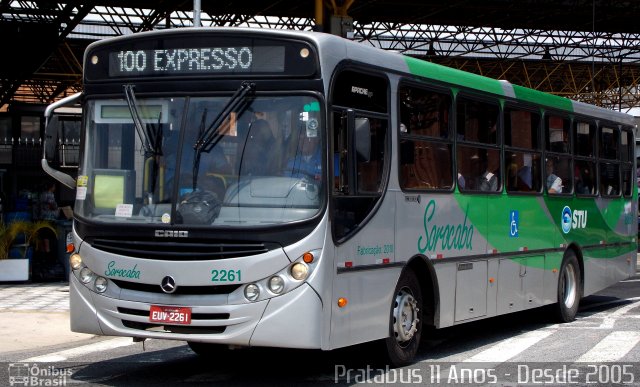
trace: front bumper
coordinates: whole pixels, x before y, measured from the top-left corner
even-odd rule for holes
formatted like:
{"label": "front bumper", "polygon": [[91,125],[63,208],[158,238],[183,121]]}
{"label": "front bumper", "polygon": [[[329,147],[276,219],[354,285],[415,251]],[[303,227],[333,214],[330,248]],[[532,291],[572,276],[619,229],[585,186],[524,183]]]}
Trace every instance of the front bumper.
{"label": "front bumper", "polygon": [[[225,304],[219,295],[178,296],[164,295],[156,298],[143,292],[134,292],[139,294],[135,301],[115,298],[93,292],[85,286],[72,274],[70,279],[71,323],[71,331],[102,335],[179,340],[246,346],[268,346],[292,348],[320,348],[322,330],[321,323],[322,303],[316,292],[306,283],[295,289],[280,296],[258,302],[237,304]],[[170,305],[192,307],[192,320],[190,325],[165,325],[149,322],[150,305]],[[212,301],[210,306],[206,300]]]}

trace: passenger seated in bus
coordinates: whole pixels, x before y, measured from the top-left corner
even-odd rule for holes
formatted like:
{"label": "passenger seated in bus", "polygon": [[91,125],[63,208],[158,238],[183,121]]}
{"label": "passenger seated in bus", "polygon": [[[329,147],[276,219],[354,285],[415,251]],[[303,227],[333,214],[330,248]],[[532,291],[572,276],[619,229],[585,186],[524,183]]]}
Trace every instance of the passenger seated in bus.
{"label": "passenger seated in bus", "polygon": [[494,192],[498,190],[498,179],[497,175],[488,169],[488,164],[487,157],[486,153],[483,153],[479,156],[477,164],[482,172],[477,178],[477,182],[476,187],[481,191],[494,191]]}
{"label": "passenger seated in bus", "polygon": [[458,185],[459,189],[465,190],[466,182],[464,176],[460,173],[458,171],[457,175],[458,181]]}
{"label": "passenger seated in bus", "polygon": [[592,184],[589,171],[586,167],[583,171],[577,165],[574,171],[575,179],[575,187],[576,193],[580,194],[584,194],[588,195],[593,193]]}
{"label": "passenger seated in bus", "polygon": [[562,179],[554,173],[555,168],[553,159],[546,159],[546,172],[547,176],[546,181],[546,185],[548,193],[562,193]]}
{"label": "passenger seated in bus", "polygon": [[275,139],[267,121],[263,119],[259,119],[250,124],[248,135],[242,153],[242,159],[240,167],[240,174],[247,176],[262,176],[275,174],[273,169],[274,163],[273,151],[275,144]]}
{"label": "passenger seated in bus", "polygon": [[520,191],[531,191],[533,187],[532,175],[532,171],[530,166],[524,165],[518,170],[517,175],[517,189]]}
{"label": "passenger seated in bus", "polygon": [[288,160],[282,175],[294,177],[305,178],[309,180],[320,180],[322,172],[322,161],[320,144],[320,140],[316,132],[313,131],[303,130],[298,137],[298,146],[294,153]]}

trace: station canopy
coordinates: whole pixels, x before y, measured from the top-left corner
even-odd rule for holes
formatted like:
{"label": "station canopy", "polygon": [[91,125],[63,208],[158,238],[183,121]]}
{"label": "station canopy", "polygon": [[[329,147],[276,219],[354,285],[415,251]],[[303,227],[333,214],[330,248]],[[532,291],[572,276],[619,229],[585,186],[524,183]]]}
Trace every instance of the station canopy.
{"label": "station canopy", "polygon": [[[450,0],[381,0],[373,1],[351,0],[302,0],[232,1],[202,1],[201,21],[204,26],[233,26],[303,30],[320,30],[341,35],[361,43],[418,57],[438,63],[605,107],[624,111],[640,105],[638,87],[640,72],[640,1],[578,0]],[[81,88],[81,67],[83,51],[91,41],[153,29],[186,28],[193,26],[193,2],[188,0],[74,1],[20,1],[0,0],[0,32],[10,50],[0,62],[0,109],[5,110],[13,104],[48,104]]]}

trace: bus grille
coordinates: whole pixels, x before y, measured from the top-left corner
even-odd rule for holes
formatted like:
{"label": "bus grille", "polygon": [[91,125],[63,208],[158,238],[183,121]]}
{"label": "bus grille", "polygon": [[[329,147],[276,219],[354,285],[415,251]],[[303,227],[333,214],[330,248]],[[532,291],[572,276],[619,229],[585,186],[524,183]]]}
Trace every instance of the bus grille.
{"label": "bus grille", "polygon": [[219,334],[224,332],[227,326],[189,326],[167,325],[137,322],[136,321],[122,320],[122,324],[127,328],[139,330],[173,333],[184,334]]}
{"label": "bus grille", "polygon": [[[206,295],[227,294],[231,293],[241,286],[240,284],[234,284],[232,285],[222,285],[200,286],[178,286],[173,295]],[[157,293],[164,294],[159,284],[147,284],[111,279],[116,285],[122,289],[153,293]]]}
{"label": "bus grille", "polygon": [[132,257],[162,260],[184,261],[215,260],[249,256],[261,254],[280,247],[274,243],[264,243],[224,242],[205,240],[171,241],[163,241],[156,239],[143,240],[139,239],[134,240],[126,239],[110,239],[97,238],[86,240],[96,249],[115,254]]}

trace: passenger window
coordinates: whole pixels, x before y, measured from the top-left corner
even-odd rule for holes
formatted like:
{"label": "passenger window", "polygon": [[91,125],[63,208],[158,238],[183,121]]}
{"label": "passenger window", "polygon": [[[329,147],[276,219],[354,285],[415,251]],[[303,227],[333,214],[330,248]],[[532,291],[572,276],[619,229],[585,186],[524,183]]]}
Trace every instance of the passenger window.
{"label": "passenger window", "polygon": [[618,159],[618,141],[619,133],[617,129],[606,127],[602,127],[600,131],[599,156],[600,158],[614,160]]}
{"label": "passenger window", "polygon": [[410,86],[402,85],[399,90],[400,110],[400,170],[399,175],[401,187],[405,189],[428,190],[449,190],[453,188],[453,180],[452,153],[453,145],[449,130],[449,114],[451,107],[451,97],[447,94]]}
{"label": "passenger window", "polygon": [[572,167],[571,169],[572,162],[571,157],[551,154],[547,154],[545,161],[545,188],[549,194],[571,194],[573,191]]}
{"label": "passenger window", "polygon": [[602,196],[620,196],[620,189],[619,164],[612,162],[600,162],[600,192]]}
{"label": "passenger window", "polygon": [[576,120],[573,124],[574,149],[573,150],[575,156],[574,163],[574,185],[575,193],[580,196],[593,196],[598,193],[597,176],[598,169],[595,160],[596,125],[584,121]]}
{"label": "passenger window", "polygon": [[578,122],[580,121],[574,123],[575,152],[576,156],[590,157],[594,157],[595,133],[595,125],[584,122]]}
{"label": "passenger window", "polygon": [[633,165],[634,139],[632,130],[623,129],[621,132],[621,147],[620,154],[622,174],[622,192],[625,197],[631,196],[633,192],[633,188],[635,185]]}
{"label": "passenger window", "polygon": [[541,192],[542,184],[540,133],[540,117],[538,113],[514,108],[506,107],[504,111],[505,175],[507,192],[528,192],[537,193]]}
{"label": "passenger window", "polygon": [[569,118],[551,114],[545,115],[545,137],[546,157],[544,161],[544,176],[543,180],[545,188],[548,194],[569,194],[573,193],[573,178],[574,172],[572,167],[573,161],[571,157],[570,124]]}
{"label": "passenger window", "polygon": [[600,140],[598,143],[598,155],[600,159],[599,166],[599,172],[600,176],[599,183],[599,189],[602,196],[618,196],[621,194],[620,185],[619,144],[619,138],[620,134],[617,128],[604,126],[600,128]]}
{"label": "passenger window", "polygon": [[594,195],[597,193],[596,186],[595,162],[587,160],[577,159],[575,161],[574,175],[575,189],[576,194],[581,195]]}
{"label": "passenger window", "polygon": [[498,141],[497,124],[499,116],[499,110],[497,105],[461,98],[457,103],[457,138],[459,141],[483,143],[493,145],[498,145]]}
{"label": "passenger window", "polygon": [[496,149],[464,145],[460,144],[457,148],[458,180],[458,186],[461,191],[493,192],[497,192],[501,189],[500,166],[500,151]]}
{"label": "passenger window", "polygon": [[570,119],[553,115],[547,115],[545,121],[545,130],[546,150],[550,152],[563,153],[570,153],[570,135],[569,137]]}

